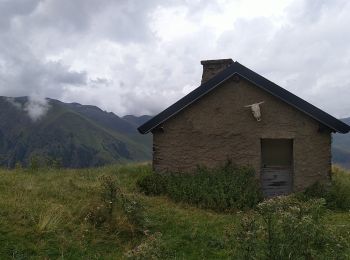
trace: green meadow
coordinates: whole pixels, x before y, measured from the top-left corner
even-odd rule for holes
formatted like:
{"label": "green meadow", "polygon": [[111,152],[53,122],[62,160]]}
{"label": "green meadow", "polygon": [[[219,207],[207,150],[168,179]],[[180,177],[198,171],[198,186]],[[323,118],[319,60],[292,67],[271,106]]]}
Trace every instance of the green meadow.
{"label": "green meadow", "polygon": [[[263,225],[264,218],[257,215],[258,209],[252,209],[222,212],[199,208],[184,202],[175,202],[164,195],[146,196],[140,190],[136,182],[152,174],[150,165],[142,164],[136,165],[119,165],[77,170],[71,169],[44,169],[30,170],[24,169],[0,170],[0,259],[238,259],[248,259],[267,258],[261,250],[273,251],[260,242],[268,238],[258,225]],[[306,227],[314,230],[313,223],[332,230],[332,235],[310,246],[311,250],[303,256],[295,256],[291,255],[291,259],[317,259],[307,257],[322,256],[318,259],[327,259],[332,256],[336,259],[348,259],[350,255],[349,245],[350,239],[350,216],[349,209],[331,209],[326,206],[316,223],[305,218]],[[317,243],[327,240],[328,251],[323,255],[313,251]],[[278,233],[281,240],[286,239],[282,228]],[[295,224],[302,228],[297,218]],[[295,204],[289,209],[295,210]],[[281,225],[277,220],[276,225]],[[266,206],[262,205],[261,210]]]}

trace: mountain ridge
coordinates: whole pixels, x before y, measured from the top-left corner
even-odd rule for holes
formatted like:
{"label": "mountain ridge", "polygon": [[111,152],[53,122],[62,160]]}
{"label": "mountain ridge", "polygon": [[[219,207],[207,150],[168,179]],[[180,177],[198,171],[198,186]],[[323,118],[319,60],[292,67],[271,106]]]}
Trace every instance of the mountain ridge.
{"label": "mountain ridge", "polygon": [[[50,98],[46,99],[49,108],[44,116],[36,120],[31,120],[26,109],[31,101],[26,97],[11,98],[5,97],[0,97],[0,165],[13,168],[17,162],[27,167],[34,156],[41,159],[58,161],[65,167],[79,168],[84,167],[92,167],[112,163],[149,160],[151,153],[150,149],[151,137],[138,134],[134,123],[120,117],[113,113],[104,111],[95,106],[83,105],[76,103],[67,103]],[[146,121],[149,116],[143,116]]]}
{"label": "mountain ridge", "polygon": [[[152,134],[142,135],[138,133],[137,128],[152,117],[145,114],[141,116],[127,115],[121,117],[112,112],[104,111],[97,106],[80,104],[76,102],[66,103],[55,99],[47,98],[45,105],[39,101],[32,101],[27,97],[18,97],[12,98],[0,96],[0,166],[7,167],[13,167],[19,163],[24,166],[28,166],[33,158],[40,158],[45,161],[58,161],[62,166],[75,168],[101,166],[105,164],[125,162],[143,161],[150,160],[152,156]],[[350,170],[350,134],[333,134],[332,149],[332,163]],[[38,109],[41,105],[43,109],[47,109],[46,114],[35,120],[31,119],[29,110]],[[350,124],[350,117],[342,119],[345,123]],[[30,108],[30,101],[35,105]]]}
{"label": "mountain ridge", "polygon": [[[347,169],[350,169],[350,133],[346,134],[342,134],[336,133],[337,134],[333,134],[332,143],[332,163],[340,166]],[[350,117],[346,118],[340,119],[346,124],[350,125]]]}

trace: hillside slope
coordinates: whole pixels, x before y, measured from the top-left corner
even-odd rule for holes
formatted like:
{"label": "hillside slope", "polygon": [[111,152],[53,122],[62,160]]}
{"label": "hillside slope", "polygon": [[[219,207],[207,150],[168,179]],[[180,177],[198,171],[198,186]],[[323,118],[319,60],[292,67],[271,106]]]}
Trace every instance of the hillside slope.
{"label": "hillside slope", "polygon": [[49,109],[44,116],[34,121],[29,117],[27,111],[28,97],[22,97],[10,99],[5,97],[0,97],[0,165],[13,168],[18,161],[23,165],[28,165],[32,157],[38,158],[42,161],[59,161],[63,166],[76,168],[97,166],[117,162],[149,160],[151,154],[150,147],[151,137],[138,134],[135,125],[112,113],[105,112],[95,106],[86,106],[75,103],[65,103],[52,99],[47,99]]}
{"label": "hillside slope", "polygon": [[[95,106],[83,105],[76,103],[66,103],[52,99],[47,99],[49,109],[44,116],[34,121],[28,116],[27,106],[29,102],[27,97],[10,98],[6,97],[0,97],[0,166],[14,167],[18,162],[25,166],[29,164],[31,158],[39,158],[44,161],[58,161],[65,167],[72,167],[76,168],[98,166],[106,164],[121,162],[151,160],[152,135],[142,135],[137,132],[137,127],[152,117],[144,115],[139,117],[131,115],[120,117],[113,113],[104,111]],[[350,169],[350,134],[333,134],[332,155],[333,163],[341,166]],[[342,120],[350,125],[350,117]]]}
{"label": "hillside slope", "polygon": [[[332,159],[333,163],[341,166],[345,168],[350,169],[350,134],[335,134],[333,135],[332,150]],[[350,124],[350,118],[346,118],[342,119],[342,121],[348,124]]]}

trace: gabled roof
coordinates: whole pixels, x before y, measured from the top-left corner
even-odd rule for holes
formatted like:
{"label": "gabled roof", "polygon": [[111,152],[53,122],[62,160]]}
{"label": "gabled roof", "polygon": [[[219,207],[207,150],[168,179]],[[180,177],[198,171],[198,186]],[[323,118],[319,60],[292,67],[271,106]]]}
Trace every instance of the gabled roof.
{"label": "gabled roof", "polygon": [[140,133],[145,134],[151,131],[164,122],[175,115],[188,106],[233,76],[238,76],[243,78],[269,93],[288,104],[299,110],[324,125],[328,127],[335,132],[344,133],[348,133],[350,130],[350,126],[337,119],[332,116],[295,95],[272,82],[260,75],[237,62],[235,62],[227,68],[188,94],[166,109],[146,122],[137,129]]}

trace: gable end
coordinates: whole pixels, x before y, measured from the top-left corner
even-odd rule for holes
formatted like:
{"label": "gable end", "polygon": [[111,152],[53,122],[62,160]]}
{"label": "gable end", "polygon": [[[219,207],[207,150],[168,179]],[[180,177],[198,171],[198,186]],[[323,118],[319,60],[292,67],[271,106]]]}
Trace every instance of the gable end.
{"label": "gable end", "polygon": [[222,71],[213,77],[169,107],[139,127],[138,130],[140,133],[145,134],[151,131],[161,124],[181,111],[191,104],[217,87],[230,78],[236,75],[245,79],[276,97],[286,103],[297,109],[324,125],[330,128],[333,132],[346,133],[350,131],[350,126],[337,119],[325,112],[274,83],[237,62],[233,62],[232,65]]}

